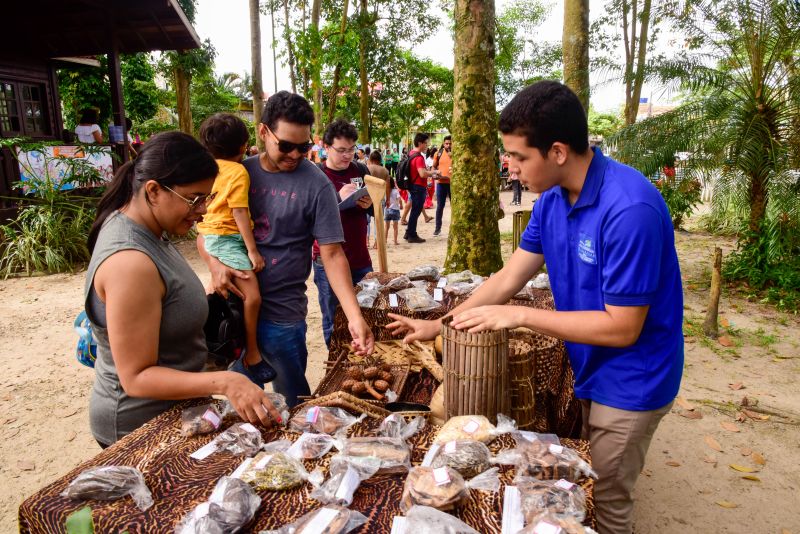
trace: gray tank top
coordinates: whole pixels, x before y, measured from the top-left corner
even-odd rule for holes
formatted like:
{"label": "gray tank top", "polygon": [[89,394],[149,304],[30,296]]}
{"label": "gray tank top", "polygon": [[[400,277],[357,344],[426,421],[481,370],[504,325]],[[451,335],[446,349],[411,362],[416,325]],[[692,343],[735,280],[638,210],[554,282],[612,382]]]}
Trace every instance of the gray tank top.
{"label": "gray tank top", "polygon": [[[84,296],[87,314],[92,324],[97,343],[97,357],[95,365],[95,379],[90,402],[90,426],[95,439],[104,444],[111,444],[173,406],[178,401],[169,401],[130,397],[123,391],[110,350],[104,306],[94,291],[93,282],[97,268],[110,256],[122,250],[138,250],[150,257],[156,266],[166,288],[163,300],[158,347],[158,365],[183,371],[200,372],[207,361],[207,349],[203,329],[208,313],[208,307],[203,285],[184,258],[168,240],[158,238],[150,231],[119,212],[114,212],[106,220],[99,234],[87,272]],[[130,284],[141,283],[131,279]]]}

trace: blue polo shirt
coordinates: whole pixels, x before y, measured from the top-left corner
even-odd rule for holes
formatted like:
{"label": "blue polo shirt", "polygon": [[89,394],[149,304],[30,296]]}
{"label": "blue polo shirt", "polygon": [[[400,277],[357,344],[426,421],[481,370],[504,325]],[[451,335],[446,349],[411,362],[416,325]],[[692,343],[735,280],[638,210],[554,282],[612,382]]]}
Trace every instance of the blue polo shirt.
{"label": "blue polo shirt", "polygon": [[682,328],[683,314],[682,286],[670,215],[663,199],[654,186],[639,171],[605,157],[599,149],[595,149],[583,188],[574,206],[570,206],[568,192],[559,186],[544,192],[534,206],[530,222],[521,238],[520,247],[529,252],[544,255],[557,311],[605,310],[605,305],[624,306],[650,305],[639,339],[630,347],[614,348],[567,342],[566,346],[575,376],[575,394],[578,399],[589,399],[615,408],[638,411],[657,409],[672,401],[678,392],[683,368],[684,344]]}

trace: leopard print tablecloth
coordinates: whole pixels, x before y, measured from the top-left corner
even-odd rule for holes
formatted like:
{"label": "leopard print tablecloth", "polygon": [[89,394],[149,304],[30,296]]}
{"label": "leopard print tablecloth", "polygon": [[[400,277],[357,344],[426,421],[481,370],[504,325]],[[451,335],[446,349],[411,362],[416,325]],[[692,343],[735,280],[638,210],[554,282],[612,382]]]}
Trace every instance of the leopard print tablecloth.
{"label": "leopard print tablecloth", "polygon": [[[64,526],[67,515],[88,504],[91,508],[96,533],[171,533],[179,521],[198,504],[207,500],[219,478],[231,474],[243,459],[226,453],[214,454],[201,461],[190,459],[190,454],[211,440],[213,435],[185,438],[179,435],[181,409],[204,402],[196,400],[185,402],[156,418],[116,444],[44,488],[24,501],[19,508],[19,532],[50,534],[66,531]],[[140,469],[156,503],[145,512],[140,511],[130,498],[107,502],[97,501],[77,502],[58,495],[81,471],[102,465],[128,465]],[[399,507],[405,477],[400,475],[376,476],[364,482],[357,492],[350,508],[359,511],[368,517],[368,522],[355,533],[389,533],[394,515],[401,515]],[[308,497],[312,488],[307,484],[295,490],[279,492],[259,491],[263,501],[254,520],[244,528],[244,532],[257,532],[264,529],[276,529],[321,505]],[[487,534],[499,534],[501,530],[502,491],[496,494],[471,490],[469,500],[451,512],[481,532]],[[414,464],[420,463],[438,429],[434,426],[428,426],[412,438]],[[379,423],[368,418],[352,428],[351,435],[370,435]],[[592,482],[587,480],[583,485],[587,495],[587,525],[593,525],[594,517]],[[589,442],[563,439],[563,444],[576,449],[589,462]],[[297,434],[275,429],[263,431],[264,440],[271,441],[285,437],[296,440]],[[489,445],[494,452],[514,445],[511,436],[502,436]],[[330,455],[318,461],[306,461],[309,471],[318,465],[327,471]],[[503,467],[500,479],[507,484],[513,477],[513,468]]]}

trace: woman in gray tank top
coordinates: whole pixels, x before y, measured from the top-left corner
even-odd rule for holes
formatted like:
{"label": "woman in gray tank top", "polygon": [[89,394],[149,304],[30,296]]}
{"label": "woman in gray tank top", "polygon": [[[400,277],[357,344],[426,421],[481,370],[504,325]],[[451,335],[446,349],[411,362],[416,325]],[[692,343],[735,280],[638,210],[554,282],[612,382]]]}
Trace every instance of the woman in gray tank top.
{"label": "woman in gray tank top", "polygon": [[240,416],[246,421],[268,425],[281,419],[263,391],[245,376],[234,372],[201,372],[208,357],[203,328],[208,313],[207,302],[202,284],[188,264],[163,234],[185,235],[204,213],[218,168],[213,156],[191,136],[178,132],[167,132],[155,136],[145,144],[137,159],[122,166],[98,205],[98,215],[89,235],[89,247],[92,253],[85,286],[85,304],[98,344],[95,379],[90,402],[90,421],[92,433],[101,446],[108,446],[174,405],[177,400],[220,394],[226,396]]}

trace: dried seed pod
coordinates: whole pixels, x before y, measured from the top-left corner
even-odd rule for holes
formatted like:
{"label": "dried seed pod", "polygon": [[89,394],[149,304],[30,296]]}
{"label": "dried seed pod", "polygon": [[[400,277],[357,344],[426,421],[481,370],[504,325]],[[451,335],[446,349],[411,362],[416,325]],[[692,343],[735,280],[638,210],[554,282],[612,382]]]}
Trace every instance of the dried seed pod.
{"label": "dried seed pod", "polygon": [[378,391],[382,393],[388,390],[389,388],[389,382],[384,380],[376,380],[373,384],[374,388]]}
{"label": "dried seed pod", "polygon": [[[374,388],[372,381],[365,381],[366,390],[371,396],[377,400],[383,400],[384,397],[382,393]],[[387,387],[388,389],[388,384]]]}
{"label": "dried seed pod", "polygon": [[393,377],[392,373],[387,371],[381,371],[379,374],[379,378],[384,381],[391,382]]}
{"label": "dried seed pod", "polygon": [[363,380],[363,372],[361,368],[357,366],[353,366],[347,369],[346,375],[350,378],[354,380]]}
{"label": "dried seed pod", "polygon": [[391,372],[392,368],[391,364],[384,362],[381,366],[382,371],[387,372]]}
{"label": "dried seed pod", "polygon": [[369,380],[371,380],[377,377],[380,371],[378,367],[376,366],[371,366],[364,369],[364,377]]}
{"label": "dried seed pod", "polygon": [[347,379],[343,381],[341,388],[344,391],[351,391],[353,387],[356,382],[356,380],[351,379]]}
{"label": "dried seed pod", "polygon": [[355,382],[352,387],[351,389],[352,393],[358,395],[362,394],[366,392],[366,384],[363,382]]}

